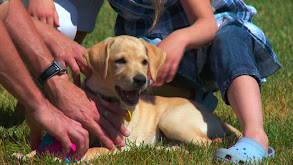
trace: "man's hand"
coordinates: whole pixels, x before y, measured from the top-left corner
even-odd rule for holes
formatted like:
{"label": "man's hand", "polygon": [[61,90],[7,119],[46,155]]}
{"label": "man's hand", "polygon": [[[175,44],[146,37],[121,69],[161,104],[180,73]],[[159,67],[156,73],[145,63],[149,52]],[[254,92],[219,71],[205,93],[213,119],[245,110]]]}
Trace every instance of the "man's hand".
{"label": "man's hand", "polygon": [[30,128],[31,140],[30,138],[32,151],[34,150],[40,145],[41,141],[41,133],[43,130],[47,132],[61,142],[63,149],[62,154],[64,158],[69,154],[71,147],[71,141],[77,146],[77,150],[73,156],[76,157],[81,157],[85,154],[89,147],[89,135],[88,131],[84,129],[80,123],[70,118],[65,115],[46,100],[43,104],[39,104],[35,107],[31,107],[25,106],[26,112],[25,110],[26,121]]}
{"label": "man's hand", "polygon": [[78,86],[82,85],[81,84],[80,79],[80,72],[81,72],[87,77],[85,78],[89,78],[91,74],[91,70],[83,56],[83,52],[85,51],[85,48],[76,42],[67,37],[59,32],[55,30],[50,31],[52,32],[55,37],[50,39],[50,41],[45,43],[48,45],[48,46],[53,55],[55,60],[59,61],[61,63],[65,66],[69,66],[72,72],[72,76],[75,84]]}
{"label": "man's hand", "polygon": [[[123,110],[118,107],[107,102],[101,99],[96,98],[87,94],[86,92],[79,88],[69,81],[68,76],[64,74],[65,75],[59,76],[55,76],[50,79],[45,85],[45,90],[51,102],[57,107],[63,111],[65,115],[81,123],[84,128],[85,128],[99,138],[107,147],[111,149],[115,149],[117,145],[122,147],[126,145],[123,140],[120,136],[121,134],[124,136],[129,136],[129,133],[121,122],[120,118],[117,116],[125,116],[127,115]],[[106,110],[108,114],[104,116],[100,114],[105,114]]]}
{"label": "man's hand", "polygon": [[54,4],[53,0],[29,0],[28,3],[28,13],[33,17],[39,20],[44,23],[48,24],[54,27],[54,26],[58,27],[60,26],[59,21],[59,17]]}
{"label": "man's hand", "polygon": [[53,56],[55,60],[59,61],[61,63],[65,66],[69,66],[72,72],[72,76],[75,84],[80,87],[80,72],[81,72],[87,77],[85,78],[89,78],[91,74],[91,70],[88,65],[83,56],[83,52],[85,51],[85,48],[76,42],[72,40],[68,37],[61,33],[53,27],[43,23],[36,19],[32,19],[46,45],[49,49]]}

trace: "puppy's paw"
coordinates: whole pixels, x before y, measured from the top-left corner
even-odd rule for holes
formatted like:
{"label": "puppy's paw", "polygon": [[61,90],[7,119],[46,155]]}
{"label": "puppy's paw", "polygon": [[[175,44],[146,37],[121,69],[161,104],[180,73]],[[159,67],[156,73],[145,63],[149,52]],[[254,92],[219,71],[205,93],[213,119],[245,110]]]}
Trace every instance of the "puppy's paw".
{"label": "puppy's paw", "polygon": [[27,156],[21,153],[14,153],[13,152],[12,157],[16,158],[20,160],[26,160],[27,158]]}
{"label": "puppy's paw", "polygon": [[26,155],[25,155],[21,153],[13,153],[12,156],[20,160],[28,160],[30,158],[35,156],[36,154],[36,150],[35,150],[30,153]]}

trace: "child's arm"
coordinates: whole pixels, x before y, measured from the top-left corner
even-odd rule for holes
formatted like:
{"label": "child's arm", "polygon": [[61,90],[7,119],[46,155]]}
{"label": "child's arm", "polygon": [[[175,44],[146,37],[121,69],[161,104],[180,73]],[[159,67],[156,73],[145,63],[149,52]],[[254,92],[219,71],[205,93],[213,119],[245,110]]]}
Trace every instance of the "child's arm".
{"label": "child's arm", "polygon": [[182,0],[181,3],[190,22],[191,22],[191,26],[177,30],[172,33],[161,42],[158,46],[159,47],[165,50],[167,55],[166,60],[164,64],[160,70],[158,74],[157,81],[152,84],[154,86],[159,86],[166,82],[172,81],[175,75],[180,61],[184,53],[186,47],[196,49],[201,47],[209,43],[213,38],[217,30],[217,25],[214,17],[210,0]]}

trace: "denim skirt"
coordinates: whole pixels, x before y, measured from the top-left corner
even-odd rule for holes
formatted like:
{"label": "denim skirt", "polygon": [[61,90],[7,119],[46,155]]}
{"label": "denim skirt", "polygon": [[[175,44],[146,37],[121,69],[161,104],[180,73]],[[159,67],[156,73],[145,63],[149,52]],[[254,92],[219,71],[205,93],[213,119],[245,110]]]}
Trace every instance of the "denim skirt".
{"label": "denim skirt", "polygon": [[[262,72],[263,68],[260,71],[259,66],[261,59],[259,59],[255,55],[261,50],[254,46],[255,42],[251,36],[247,31],[236,25],[226,25],[218,30],[213,40],[210,45],[203,49],[197,50],[187,50],[184,55],[179,65],[177,73],[174,79],[170,84],[179,87],[196,90],[200,89],[201,92],[205,93],[214,92],[220,90],[222,97],[226,104],[230,105],[227,96],[227,90],[233,80],[237,77],[243,75],[253,76],[258,83],[261,90],[261,79],[269,76]],[[268,70],[272,69],[268,64],[267,68]],[[199,51],[205,51],[204,55]],[[272,73],[277,70],[273,70]]]}

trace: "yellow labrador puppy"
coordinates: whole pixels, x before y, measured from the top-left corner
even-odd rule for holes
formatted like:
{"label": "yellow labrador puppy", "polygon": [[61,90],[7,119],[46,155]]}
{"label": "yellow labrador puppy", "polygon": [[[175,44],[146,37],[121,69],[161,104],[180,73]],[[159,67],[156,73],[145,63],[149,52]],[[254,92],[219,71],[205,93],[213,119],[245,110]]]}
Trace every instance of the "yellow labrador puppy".
{"label": "yellow labrador puppy", "polygon": [[[147,88],[148,84],[148,71],[153,81],[156,81],[156,76],[165,58],[165,52],[157,47],[150,44],[141,39],[128,36],[118,36],[120,37],[108,38],[85,51],[84,56],[93,71],[91,78],[84,82],[85,89],[94,93],[104,98],[113,100],[129,113],[128,117],[120,120],[130,132],[130,136],[123,140],[138,145],[142,143],[152,145],[159,141],[162,134],[168,139],[187,143],[206,144],[226,138],[234,138],[242,136],[240,132],[228,124],[222,121],[207,109],[200,104],[183,98],[175,97],[168,97],[141,95],[141,92]],[[112,152],[104,147],[94,147],[90,148],[83,159],[89,160],[99,155]],[[98,139],[90,138],[91,144],[96,143]],[[107,118],[108,112],[102,114]]]}
{"label": "yellow labrador puppy", "polygon": [[[128,36],[118,36],[120,37],[108,38],[85,51],[84,55],[88,63],[94,72],[90,79],[85,82],[85,87],[91,91],[105,98],[110,98],[117,99],[121,107],[129,112],[129,117],[121,120],[131,134],[126,138],[126,142],[130,142],[138,145],[142,143],[147,144],[154,144],[159,141],[161,133],[169,139],[189,143],[205,144],[210,143],[214,140],[219,140],[225,137],[233,138],[243,136],[240,132],[228,124],[223,122],[206,108],[200,104],[183,98],[175,97],[166,97],[142,95],[140,93],[147,88],[148,84],[147,76],[149,71],[152,80],[155,81],[158,72],[165,59],[165,52],[157,47],[150,44],[141,39]],[[103,148],[90,148],[86,155],[86,159],[90,159],[108,151]]]}

